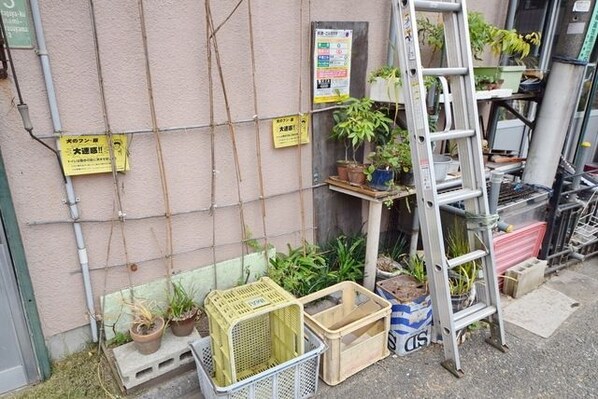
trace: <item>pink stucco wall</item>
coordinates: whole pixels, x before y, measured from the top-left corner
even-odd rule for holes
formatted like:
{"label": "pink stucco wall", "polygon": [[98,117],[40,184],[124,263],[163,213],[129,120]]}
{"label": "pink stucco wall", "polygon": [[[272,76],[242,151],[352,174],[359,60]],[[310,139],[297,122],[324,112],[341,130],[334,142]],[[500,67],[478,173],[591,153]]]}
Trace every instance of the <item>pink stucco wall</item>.
{"label": "pink stucco wall", "polygon": [[[54,156],[25,135],[15,107],[16,92],[10,80],[0,82],[0,141],[45,334],[48,337],[86,324],[83,286],[62,181]],[[259,117],[281,116],[309,110],[310,99],[309,54],[310,21],[343,20],[370,21],[368,71],[385,62],[389,23],[388,0],[364,1],[252,0]],[[205,2],[193,0],[144,0],[158,127],[162,128],[209,125],[209,110]],[[226,207],[216,210],[216,259],[212,259],[212,215],[202,210],[210,207],[210,130],[202,127],[161,132],[164,158],[172,213],[175,273],[240,256],[240,225],[238,208]],[[75,0],[47,0],[40,3],[64,133],[69,134],[104,132],[88,1]],[[114,133],[152,129],[137,1],[99,0],[95,6],[109,120]],[[129,259],[140,267],[130,275],[132,284],[147,282],[165,274],[166,229],[163,198],[153,134],[145,133],[130,135],[130,171],[118,178],[126,216],[125,231]],[[107,221],[114,218],[114,184],[110,174],[73,177],[89,254],[93,289],[96,297],[129,286],[129,274],[122,266],[102,268],[125,263],[120,227]],[[300,187],[311,187],[311,146],[302,146],[301,159],[303,182],[299,182],[299,153],[296,148],[273,150],[270,120],[259,123],[266,198],[267,218],[267,232],[271,243],[281,248],[288,242],[296,245],[301,238]],[[246,0],[217,34],[218,42],[233,121],[250,120],[254,114]],[[253,236],[263,237],[255,141],[256,129],[252,122],[235,124],[242,173],[241,194],[245,204],[245,220]],[[39,61],[33,50],[15,50],[13,55],[25,100],[30,106],[35,132],[53,146],[52,128]],[[232,146],[227,127],[216,127],[216,203],[220,206],[237,203]],[[503,22],[507,1],[479,1],[472,2],[471,9],[480,9]],[[214,120],[219,123],[227,121],[219,78],[214,71]],[[238,0],[213,0],[211,6],[217,26],[228,14]],[[312,237],[311,190],[304,191],[306,238]],[[299,95],[299,75],[303,89]]]}

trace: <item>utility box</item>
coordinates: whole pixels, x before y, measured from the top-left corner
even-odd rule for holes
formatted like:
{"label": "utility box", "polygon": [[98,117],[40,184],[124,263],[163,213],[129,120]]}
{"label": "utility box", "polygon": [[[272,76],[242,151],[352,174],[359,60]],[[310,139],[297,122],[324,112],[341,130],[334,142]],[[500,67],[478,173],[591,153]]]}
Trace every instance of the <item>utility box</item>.
{"label": "utility box", "polygon": [[547,267],[547,260],[540,260],[534,257],[520,263],[508,269],[505,274],[503,292],[508,295],[512,296],[514,298],[518,298],[532,291],[544,282],[544,274]]}

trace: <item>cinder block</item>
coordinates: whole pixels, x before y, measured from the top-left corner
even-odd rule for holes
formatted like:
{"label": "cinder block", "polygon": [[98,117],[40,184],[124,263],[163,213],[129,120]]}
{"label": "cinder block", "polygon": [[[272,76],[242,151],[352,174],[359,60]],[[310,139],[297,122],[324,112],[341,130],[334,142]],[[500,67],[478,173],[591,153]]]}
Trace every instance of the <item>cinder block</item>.
{"label": "cinder block", "polygon": [[534,257],[520,263],[510,268],[505,272],[504,287],[503,292],[515,298],[518,298],[532,291],[544,282],[544,274],[547,267],[547,260],[539,260]]}
{"label": "cinder block", "polygon": [[136,349],[133,342],[117,347],[113,351],[118,371],[123,385],[127,390],[153,379],[194,361],[190,349],[189,344],[201,337],[195,329],[188,337],[175,337],[168,328],[162,338],[162,343],[160,349],[155,353],[148,355],[142,355]]}

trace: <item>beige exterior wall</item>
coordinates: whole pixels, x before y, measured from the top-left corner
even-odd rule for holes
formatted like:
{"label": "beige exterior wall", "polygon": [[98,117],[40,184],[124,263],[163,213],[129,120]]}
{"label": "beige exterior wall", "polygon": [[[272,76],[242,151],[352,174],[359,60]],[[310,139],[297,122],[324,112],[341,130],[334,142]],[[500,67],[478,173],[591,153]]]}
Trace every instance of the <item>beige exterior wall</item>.
{"label": "beige exterior wall", "polygon": [[[211,160],[210,111],[206,35],[206,14],[203,0],[145,0],[145,15],[158,128],[205,126],[160,132],[172,217],[174,272],[185,271],[241,255],[241,229],[231,137],[226,125],[215,128],[216,214],[207,213],[211,199]],[[136,272],[127,273],[121,230],[115,219],[115,184],[110,174],[73,177],[88,251],[96,306],[100,295],[165,276],[167,228],[155,138],[150,132],[152,127],[137,1],[94,0],[109,120],[113,132],[146,131],[129,135],[131,171],[118,177],[120,194],[127,220],[124,227],[129,262],[139,265]],[[87,324],[83,285],[62,180],[54,155],[29,138],[22,128],[15,104],[16,91],[10,80],[0,81],[0,141],[45,334],[47,338]],[[258,116],[264,118],[308,111],[310,106],[310,21],[341,20],[369,21],[369,71],[385,62],[389,24],[389,1],[289,1],[252,0],[254,43],[256,55]],[[104,128],[88,1],[78,0],[46,0],[40,4],[64,134],[104,133]],[[302,201],[306,239],[311,239],[313,229],[311,191],[311,147],[273,150],[270,120],[260,122],[261,151],[266,201],[266,232],[270,242],[281,249],[288,242],[296,246],[302,237]],[[233,122],[248,121],[254,116],[247,1],[243,3],[216,35]],[[244,122],[234,124],[242,178],[240,188],[246,223],[254,237],[264,237],[260,204],[255,124]],[[39,60],[33,50],[14,50],[13,55],[25,101],[29,104],[36,134],[53,146],[53,131]],[[508,1],[479,1],[472,2],[471,9],[480,9],[503,22]],[[214,120],[219,124],[227,121],[221,86],[214,64]],[[215,25],[219,25],[236,5],[237,0],[211,1]],[[211,253],[213,222],[215,226],[215,260]],[[301,201],[299,188],[307,188]]]}

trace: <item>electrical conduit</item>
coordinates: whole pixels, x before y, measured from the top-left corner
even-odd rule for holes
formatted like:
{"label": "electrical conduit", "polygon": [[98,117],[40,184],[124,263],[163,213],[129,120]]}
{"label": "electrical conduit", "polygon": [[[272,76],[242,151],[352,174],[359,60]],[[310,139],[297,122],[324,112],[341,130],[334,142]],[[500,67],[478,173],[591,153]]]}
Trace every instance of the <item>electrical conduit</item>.
{"label": "electrical conduit", "polygon": [[[89,271],[88,257],[84,238],[81,226],[79,222],[79,212],[77,204],[77,200],[71,178],[65,175],[65,185],[67,197],[67,204],[71,214],[78,252],[78,256],[83,278],[86,300],[86,304],[90,322],[91,335],[93,342],[98,342],[98,334],[97,325],[95,319],[95,307]],[[44,81],[45,83],[53,128],[55,133],[60,133],[62,129],[54,86],[52,76],[41,19],[40,10],[38,0],[31,0],[30,3],[38,49],[37,50],[40,59]],[[60,143],[57,137],[56,144],[58,151],[60,151]]]}

